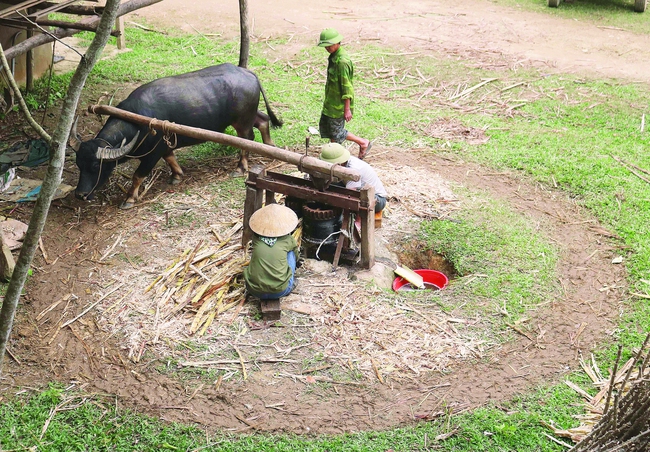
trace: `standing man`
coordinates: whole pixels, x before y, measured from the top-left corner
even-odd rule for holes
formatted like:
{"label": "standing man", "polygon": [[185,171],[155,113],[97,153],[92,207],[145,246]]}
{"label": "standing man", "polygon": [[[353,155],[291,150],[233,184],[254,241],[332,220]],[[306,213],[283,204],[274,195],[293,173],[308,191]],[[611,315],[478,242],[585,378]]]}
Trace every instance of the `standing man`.
{"label": "standing man", "polygon": [[347,139],[359,145],[359,159],[363,159],[372,146],[372,142],[368,140],[354,135],[345,129],[345,122],[349,122],[353,118],[354,99],[353,76],[354,68],[348,54],[341,46],[342,37],[333,27],[321,31],[318,47],[324,47],[330,55],[328,59],[327,78],[325,89],[325,97],[321,116],[319,124],[320,134],[322,138],[330,139],[332,143],[341,143]]}

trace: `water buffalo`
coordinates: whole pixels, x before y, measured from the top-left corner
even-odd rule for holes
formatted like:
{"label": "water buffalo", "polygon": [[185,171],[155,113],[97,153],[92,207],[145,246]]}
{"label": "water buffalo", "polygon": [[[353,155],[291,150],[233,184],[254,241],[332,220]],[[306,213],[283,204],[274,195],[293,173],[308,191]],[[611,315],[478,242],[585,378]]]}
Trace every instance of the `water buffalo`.
{"label": "water buffalo", "polygon": [[[192,72],[158,79],[137,88],[116,107],[138,114],[189,126],[220,132],[232,125],[239,137],[254,140],[253,126],[259,129],[265,144],[273,145],[270,135],[269,121],[274,127],[280,127],[282,123],[271,110],[265,94],[257,77],[253,72],[230,64],[221,64]],[[201,141],[179,135],[173,140],[164,140],[162,133],[152,134],[146,126],[140,126],[124,120],[110,117],[94,139],[82,142],[77,135],[75,126],[71,134],[71,145],[76,151],[76,163],[81,173],[75,193],[78,198],[91,199],[94,192],[104,186],[116,165],[132,158],[140,159],[140,163],[133,175],[132,185],[125,200],[120,207],[126,209],[133,207],[138,198],[139,187],[162,156],[172,171],[171,184],[179,183],[183,173],[174,155],[174,149],[201,143]],[[247,169],[247,152],[242,150],[237,170],[243,174]],[[258,110],[261,92],[269,115]]]}

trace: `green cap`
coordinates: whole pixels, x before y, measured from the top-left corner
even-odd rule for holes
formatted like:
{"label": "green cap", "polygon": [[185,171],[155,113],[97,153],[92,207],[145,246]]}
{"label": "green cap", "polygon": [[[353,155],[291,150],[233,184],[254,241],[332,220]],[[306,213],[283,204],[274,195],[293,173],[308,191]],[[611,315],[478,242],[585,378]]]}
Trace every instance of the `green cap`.
{"label": "green cap", "polygon": [[348,161],[350,157],[350,152],[346,148],[341,145],[337,143],[329,143],[321,147],[320,159],[326,162],[334,164],[338,164],[343,163]]}
{"label": "green cap", "polygon": [[326,47],[342,42],[342,36],[338,32],[338,31],[332,28],[327,28],[321,32],[319,42],[317,45],[320,47]]}

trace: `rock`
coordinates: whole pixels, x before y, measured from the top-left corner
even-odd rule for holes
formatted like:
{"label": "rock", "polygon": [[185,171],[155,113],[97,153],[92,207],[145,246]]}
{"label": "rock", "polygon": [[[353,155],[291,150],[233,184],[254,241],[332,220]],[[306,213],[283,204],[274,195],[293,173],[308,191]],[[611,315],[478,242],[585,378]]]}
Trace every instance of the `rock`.
{"label": "rock", "polygon": [[394,267],[385,264],[381,262],[376,262],[372,268],[368,270],[363,270],[358,272],[354,275],[358,280],[372,282],[378,287],[384,289],[391,289],[393,281],[395,277],[394,272]]}
{"label": "rock", "polygon": [[11,279],[15,266],[15,262],[12,254],[9,248],[5,243],[4,239],[0,233],[1,248],[0,257],[0,280],[7,282]]}
{"label": "rock", "polygon": [[304,261],[303,268],[312,272],[316,274],[320,274],[322,275],[332,273],[332,263],[325,260],[305,259]]}
{"label": "rock", "polygon": [[15,219],[8,218],[0,223],[0,233],[3,237],[3,243],[11,250],[19,249],[22,245],[22,241],[25,237],[28,225]]}

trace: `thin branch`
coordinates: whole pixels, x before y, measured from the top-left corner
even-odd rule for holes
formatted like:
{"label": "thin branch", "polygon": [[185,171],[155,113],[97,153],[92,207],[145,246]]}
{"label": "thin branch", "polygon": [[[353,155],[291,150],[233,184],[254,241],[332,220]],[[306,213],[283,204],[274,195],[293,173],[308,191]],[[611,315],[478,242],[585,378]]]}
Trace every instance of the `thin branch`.
{"label": "thin branch", "polygon": [[0,43],[0,57],[2,64],[2,68],[11,88],[14,93],[14,95],[18,100],[21,110],[29,123],[43,139],[47,141],[50,146],[52,143],[52,138],[33,118],[26,104],[18,86],[14,78],[7,60],[4,50]]}

